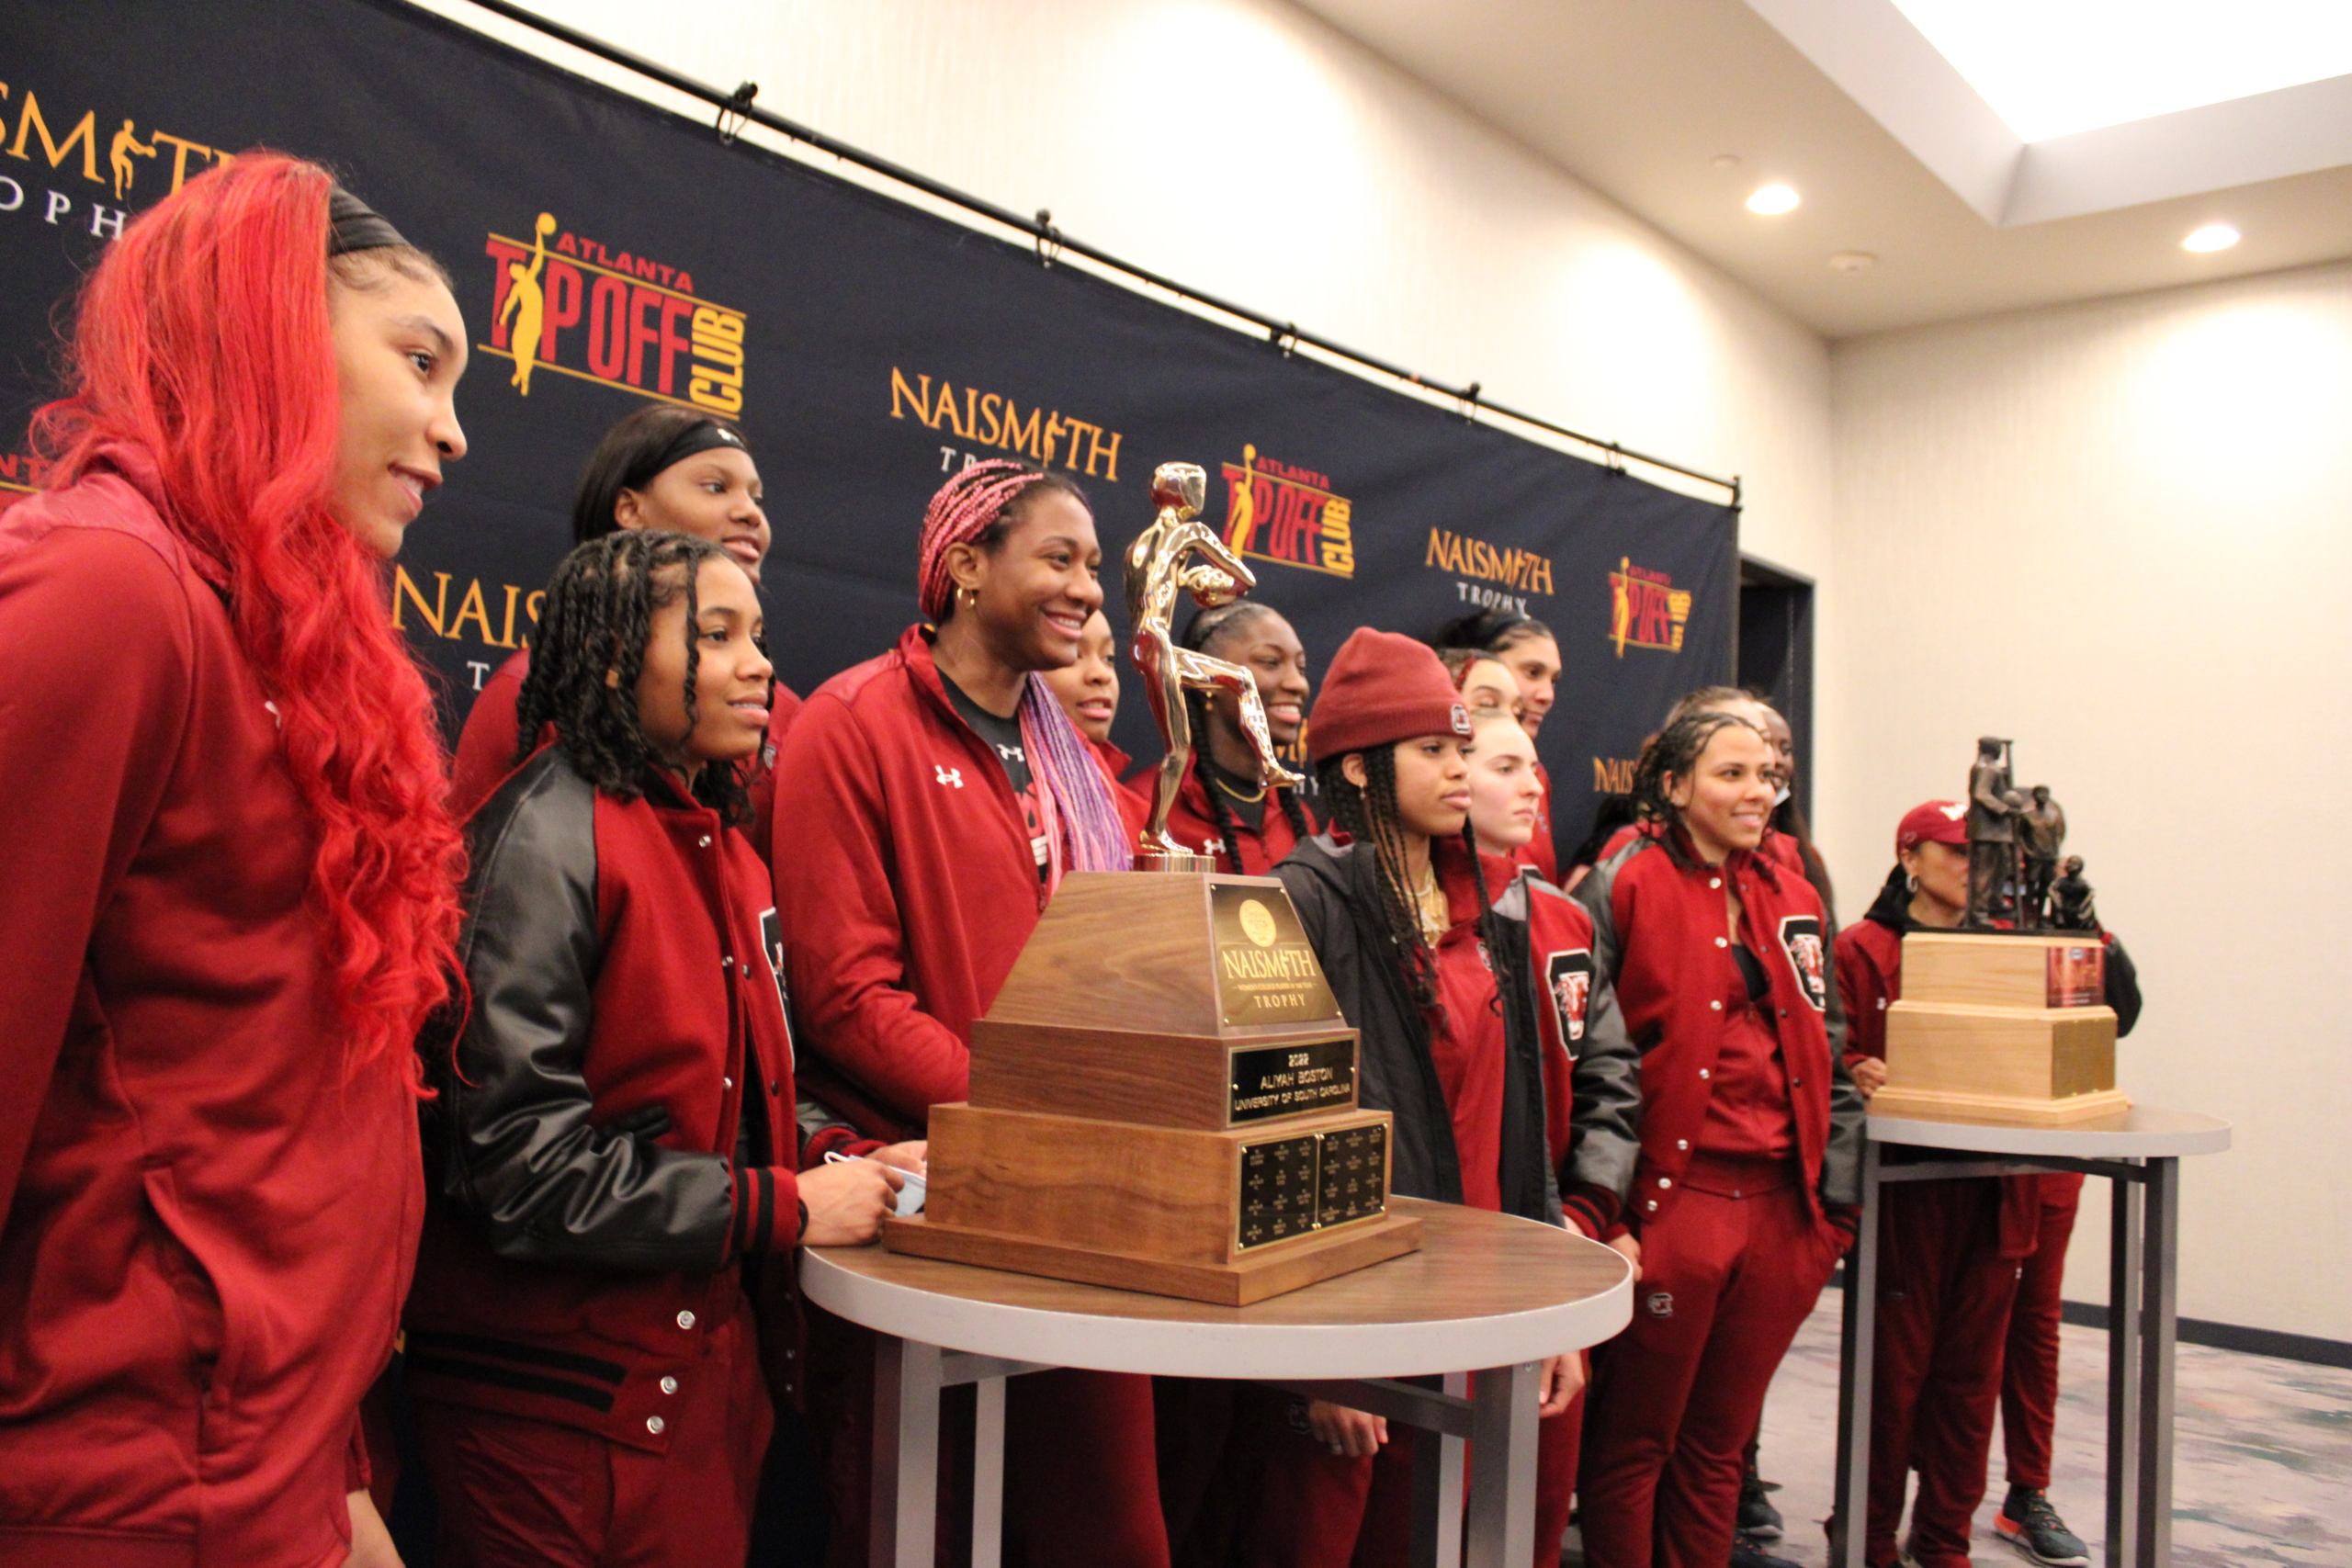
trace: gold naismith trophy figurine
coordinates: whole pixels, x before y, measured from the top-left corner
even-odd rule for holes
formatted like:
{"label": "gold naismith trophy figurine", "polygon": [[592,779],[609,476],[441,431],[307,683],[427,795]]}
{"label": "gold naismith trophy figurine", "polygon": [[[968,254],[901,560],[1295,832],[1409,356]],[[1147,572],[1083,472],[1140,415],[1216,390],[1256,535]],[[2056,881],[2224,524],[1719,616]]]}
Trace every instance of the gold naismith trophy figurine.
{"label": "gold naismith trophy figurine", "polygon": [[1168,463],[1154,472],[1155,518],[1125,558],[1134,649],[1170,752],[1137,863],[1160,874],[1076,872],[1065,877],[988,1012],[972,1026],[968,1100],[930,1108],[928,1190],[923,1213],[886,1222],[883,1241],[892,1250],[983,1267],[1239,1306],[1419,1249],[1421,1223],[1389,1207],[1391,1115],[1358,1107],[1357,1036],[1341,1013],[1280,881],[1222,874],[1167,839],[1165,818],[1192,752],[1186,689],[1236,690],[1267,779],[1296,782],[1276,763],[1252,680],[1243,669],[1176,646],[1170,626],[1178,595],[1225,604],[1254,585],[1252,576],[1197,517],[1205,482],[1200,467]]}
{"label": "gold naismith trophy figurine", "polygon": [[1305,781],[1283,766],[1275,751],[1254,679],[1242,666],[1179,646],[1171,626],[1177,598],[1187,592],[1204,609],[1229,604],[1256,587],[1254,575],[1198,517],[1205,495],[1205,473],[1197,464],[1168,463],[1156,468],[1151,487],[1157,515],[1126,552],[1125,569],[1126,601],[1132,632],[1131,657],[1144,681],[1146,698],[1167,743],[1150,817],[1135,847],[1138,870],[1214,871],[1213,858],[1188,852],[1167,834],[1167,822],[1192,762],[1194,748],[1186,690],[1231,692],[1239,702],[1242,726],[1260,763],[1260,783],[1297,789]]}

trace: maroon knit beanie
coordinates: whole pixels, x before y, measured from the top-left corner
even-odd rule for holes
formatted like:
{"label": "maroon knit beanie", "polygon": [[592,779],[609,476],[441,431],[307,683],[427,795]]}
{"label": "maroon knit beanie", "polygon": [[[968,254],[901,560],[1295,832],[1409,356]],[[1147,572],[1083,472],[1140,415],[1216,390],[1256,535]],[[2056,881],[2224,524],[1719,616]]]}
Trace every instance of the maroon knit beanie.
{"label": "maroon knit beanie", "polygon": [[1307,738],[1312,760],[1317,766],[1333,757],[1430,735],[1467,738],[1473,732],[1468,714],[1437,655],[1428,646],[1402,635],[1361,626],[1341,645],[1328,669],[1311,711]]}

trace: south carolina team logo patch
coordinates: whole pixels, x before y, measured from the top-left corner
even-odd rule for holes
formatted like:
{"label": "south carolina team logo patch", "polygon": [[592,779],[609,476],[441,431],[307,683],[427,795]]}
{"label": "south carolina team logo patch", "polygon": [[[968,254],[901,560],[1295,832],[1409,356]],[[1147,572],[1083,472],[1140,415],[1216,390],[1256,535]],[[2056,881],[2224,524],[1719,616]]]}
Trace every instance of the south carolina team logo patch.
{"label": "south carolina team logo patch", "polygon": [[1780,937],[1794,974],[1806,998],[1816,1012],[1826,1012],[1826,954],[1819,919],[1814,917],[1792,916],[1784,918],[1780,924]]}
{"label": "south carolina team logo patch", "polygon": [[1650,1315],[1658,1318],[1671,1318],[1674,1314],[1674,1304],[1671,1293],[1665,1292],[1652,1292],[1645,1298],[1645,1307]]}
{"label": "south carolina team logo patch", "polygon": [[1556,951],[1546,959],[1544,969],[1548,998],[1557,1021],[1560,1036],[1574,1056],[1577,1044],[1584,1039],[1595,964],[1588,949]]}

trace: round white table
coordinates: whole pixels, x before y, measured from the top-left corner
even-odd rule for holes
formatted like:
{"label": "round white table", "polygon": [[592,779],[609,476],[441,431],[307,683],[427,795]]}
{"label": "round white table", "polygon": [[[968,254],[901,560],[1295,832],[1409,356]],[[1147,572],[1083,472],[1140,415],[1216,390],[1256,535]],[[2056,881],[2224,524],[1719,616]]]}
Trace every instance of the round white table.
{"label": "round white table", "polygon": [[[2179,1159],[2229,1148],[2231,1124],[2210,1115],[2137,1105],[2120,1114],[2057,1127],[2024,1127],[1984,1122],[1870,1116],[1862,1165],[1863,1214],[1847,1277],[1842,1338],[1837,1511],[1843,1539],[1832,1568],[1863,1568],[1865,1531],[1860,1523],[1868,1490],[1881,1193],[1885,1183],[2073,1170],[2111,1181],[2106,1564],[2110,1568],[2166,1568],[2170,1561]],[[1938,1157],[1890,1165],[1883,1157],[1887,1149],[1934,1151]]]}
{"label": "round white table", "polygon": [[[1457,1206],[1396,1197],[1390,1210],[1422,1219],[1421,1250],[1245,1307],[1230,1308],[896,1255],[877,1247],[805,1250],[800,1282],[809,1301],[878,1334],[872,1562],[926,1568],[933,1562],[939,1390],[967,1381],[978,1385],[973,1512],[974,1568],[996,1568],[1000,1552],[1004,1379],[1049,1367],[1265,1382],[1428,1429],[1440,1440],[1416,1444],[1415,1562],[1473,1568],[1521,1568],[1532,1560],[1539,1362],[1607,1339],[1630,1321],[1631,1269],[1615,1251],[1554,1226]],[[1464,1530],[1464,1442],[1471,1443]]]}

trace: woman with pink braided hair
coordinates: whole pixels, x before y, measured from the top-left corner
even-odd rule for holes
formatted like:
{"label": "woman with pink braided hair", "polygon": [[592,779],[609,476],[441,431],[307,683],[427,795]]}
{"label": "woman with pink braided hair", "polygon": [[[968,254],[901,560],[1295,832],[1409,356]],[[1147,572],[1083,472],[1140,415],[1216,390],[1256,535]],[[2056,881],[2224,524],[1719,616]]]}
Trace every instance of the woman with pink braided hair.
{"label": "woman with pink braided hair", "polygon": [[[922,1136],[929,1106],[967,1097],[970,1025],[989,1006],[1061,876],[1072,870],[1126,870],[1129,844],[1109,786],[1066,713],[1036,672],[1074,663],[1087,620],[1102,606],[1101,551],[1085,496],[1071,481],[1008,460],[971,465],[939,489],[925,514],[917,581],[922,615],[889,652],[837,675],[808,698],[778,759],[774,810],[775,882],[802,1052],[797,1075],[809,1092],[886,1142]],[[1063,1369],[1008,1383],[1004,1562],[1045,1568],[1165,1568],[1170,1558],[1157,1494],[1149,1379]],[[870,1491],[872,1340],[867,1334],[811,1308],[809,1401],[816,1426],[827,1438],[832,1562],[864,1564]],[[968,1509],[946,1506],[943,1525],[952,1538],[967,1528]]]}

